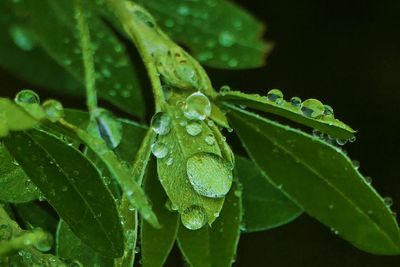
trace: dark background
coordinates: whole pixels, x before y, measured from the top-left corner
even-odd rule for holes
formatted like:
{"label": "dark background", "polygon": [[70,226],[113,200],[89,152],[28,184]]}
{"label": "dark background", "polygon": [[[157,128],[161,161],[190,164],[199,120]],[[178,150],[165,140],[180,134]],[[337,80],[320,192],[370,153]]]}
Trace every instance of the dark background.
{"label": "dark background", "polygon": [[[207,69],[216,87],[227,83],[233,88],[244,91],[265,93],[272,88],[281,88],[287,98],[296,95],[303,99],[316,98],[334,107],[335,115],[359,131],[356,142],[345,146],[352,158],[361,161],[360,171],[365,175],[373,177],[373,185],[382,196],[391,196],[394,201],[393,210],[398,211],[400,207],[400,179],[399,175],[400,159],[399,139],[400,81],[400,1],[380,0],[371,1],[345,0],[333,0],[329,1],[313,0],[294,1],[289,0],[237,1],[269,26],[265,37],[276,44],[265,68],[243,71],[229,72]],[[376,256],[359,251],[310,217],[303,215],[297,220],[285,226],[270,231],[242,236],[235,266],[269,266],[273,267],[300,266],[366,266],[371,267],[400,266],[400,257]],[[2,94],[12,94],[19,89],[30,86],[0,69],[0,82]],[[179,266],[180,257],[175,250],[166,266]]]}

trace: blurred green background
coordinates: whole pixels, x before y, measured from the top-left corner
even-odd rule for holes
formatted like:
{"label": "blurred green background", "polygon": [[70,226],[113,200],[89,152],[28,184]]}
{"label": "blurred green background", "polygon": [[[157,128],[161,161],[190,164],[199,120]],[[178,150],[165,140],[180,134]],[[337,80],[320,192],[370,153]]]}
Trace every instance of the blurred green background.
{"label": "blurred green background", "polygon": [[[232,88],[244,91],[264,93],[273,88],[280,88],[287,98],[298,96],[303,99],[316,98],[334,107],[335,116],[358,130],[357,142],[346,146],[349,155],[361,163],[360,171],[365,175],[373,177],[373,185],[382,196],[390,196],[394,199],[393,211],[400,211],[400,149],[399,128],[400,118],[400,1],[380,0],[333,0],[329,1],[313,0],[296,1],[292,0],[236,0],[269,26],[265,37],[275,43],[275,48],[269,57],[267,66],[263,68],[243,71],[227,71],[207,69],[216,87],[228,83]],[[359,251],[310,217],[303,215],[297,220],[283,227],[266,232],[243,235],[240,242],[237,260],[234,266],[250,267],[255,266],[301,266],[350,266],[375,267],[400,266],[400,257],[375,256]],[[53,95],[18,79],[0,68],[0,86],[1,94],[11,96],[20,89],[26,87],[34,88],[44,97]],[[165,266],[181,266],[180,257],[176,249]],[[64,99],[63,103],[84,107],[84,100]],[[151,96],[147,96],[147,101],[152,101]]]}

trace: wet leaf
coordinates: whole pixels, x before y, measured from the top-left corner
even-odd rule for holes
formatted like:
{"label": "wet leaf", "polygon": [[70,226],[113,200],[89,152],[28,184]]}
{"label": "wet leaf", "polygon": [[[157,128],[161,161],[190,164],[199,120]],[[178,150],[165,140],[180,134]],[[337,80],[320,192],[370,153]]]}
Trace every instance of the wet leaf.
{"label": "wet leaf", "polygon": [[202,229],[195,231],[187,230],[183,225],[179,228],[178,237],[178,241],[179,247],[186,260],[191,266],[202,267],[210,267],[214,266],[223,267],[227,267],[231,266],[235,259],[236,251],[240,235],[241,209],[241,203],[240,194],[234,192],[238,189],[235,185],[226,198],[224,206],[219,216],[213,224],[212,227],[205,227]]}
{"label": "wet leaf", "polygon": [[237,91],[223,91],[220,95],[220,100],[257,110],[274,114],[318,130],[329,135],[334,138],[346,140],[354,138],[356,131],[344,123],[334,117],[333,113],[328,115],[322,114],[316,118],[305,115],[301,101],[295,105],[294,105],[289,101],[279,98],[279,100],[272,101],[268,99],[268,96],[261,96],[257,94],[248,94]]}
{"label": "wet leaf", "polygon": [[38,45],[34,34],[24,20],[13,15],[13,7],[18,4],[8,1],[1,1],[0,6],[0,30],[2,33],[2,41],[0,43],[0,66],[9,71],[18,77],[35,85],[43,87],[47,89],[57,89],[61,92],[67,92],[74,95],[83,90],[82,86],[66,71],[59,65],[45,52],[43,48]]}
{"label": "wet leaf", "polygon": [[141,231],[141,245],[142,265],[149,267],[159,267],[163,266],[172,248],[176,238],[179,226],[179,217],[177,211],[167,210],[168,198],[158,179],[157,172],[155,164],[149,164],[148,172],[144,181],[144,188],[146,193],[153,204],[153,208],[162,226],[162,229],[156,229],[146,222],[147,221],[142,220]]}
{"label": "wet leaf", "polygon": [[223,1],[211,0],[207,1],[171,0],[165,0],[147,1],[141,0],[137,2],[148,9],[155,17],[161,26],[176,42],[181,43],[190,48],[192,54],[201,62],[212,67],[241,69],[264,66],[266,54],[271,50],[272,46],[261,39],[265,27],[256,19],[233,3],[228,1]]}
{"label": "wet leaf", "polygon": [[60,257],[66,259],[77,260],[84,266],[93,266],[106,267],[113,266],[113,258],[108,257],[94,250],[79,239],[73,232],[65,222],[60,221],[58,226],[56,240],[56,254]]}
{"label": "wet leaf", "polygon": [[12,102],[10,99],[0,98],[0,138],[5,136],[11,131],[19,131],[33,128],[38,125],[38,121],[31,116],[21,107]]}
{"label": "wet leaf", "polygon": [[280,190],[271,183],[265,173],[260,170],[256,164],[245,158],[236,155],[236,163],[235,167],[237,172],[238,177],[243,187],[243,207],[244,213],[242,231],[247,232],[253,232],[267,230],[273,228],[278,227],[290,222],[298,217],[302,212],[300,208],[294,203]]}
{"label": "wet leaf", "polygon": [[78,151],[51,135],[38,131],[16,133],[4,140],[5,145],[29,177],[41,191],[60,216],[67,222],[75,234],[95,250],[114,257],[121,256],[123,249],[123,241],[122,230],[114,200],[93,164],[89,161]]}
{"label": "wet leaf", "polygon": [[[14,203],[18,203],[27,202],[39,198],[40,192],[36,186],[30,181],[28,177],[19,165],[19,163],[12,157],[4,146],[4,145],[0,143],[0,200],[7,202]],[[21,190],[22,187],[25,190]]]}
{"label": "wet leaf", "polygon": [[400,235],[397,223],[389,207],[386,206],[384,201],[357,170],[353,165],[351,160],[339,149],[305,133],[260,117],[252,113],[230,106],[229,118],[250,156],[275,185],[281,187],[304,211],[332,229],[336,233],[357,247],[370,253],[390,255],[400,253]]}
{"label": "wet leaf", "polygon": [[[130,61],[124,45],[119,41],[111,29],[108,28],[101,19],[94,14],[86,14],[88,17],[88,22],[91,33],[95,61],[96,79],[96,85],[99,96],[125,111],[140,117],[144,115],[144,102],[141,94],[138,76]],[[30,28],[37,38],[37,42],[47,51],[54,60],[68,71],[79,81],[84,82],[84,73],[81,53],[80,40],[77,39],[78,34],[75,25],[74,15],[71,0],[52,1],[46,0],[39,3],[37,1],[29,0],[19,3],[19,9],[23,11],[17,14],[30,14],[30,17],[24,17],[27,21]]]}
{"label": "wet leaf", "polygon": [[[172,118],[171,123],[171,129],[168,134],[159,136],[157,142],[153,147],[153,154],[158,157],[157,164],[159,178],[170,200],[180,214],[190,210],[191,207],[197,207],[205,212],[205,222],[211,225],[222,208],[224,198],[206,197],[198,192],[214,195],[214,188],[203,186],[201,182],[204,175],[200,167],[194,166],[193,171],[192,181],[197,187],[197,192],[189,180],[187,165],[188,159],[194,156],[199,156],[208,154],[216,158],[223,160],[219,146],[215,143],[210,145],[206,143],[205,138],[213,134],[204,121],[194,122],[187,121],[180,109],[175,107],[169,106],[168,115]],[[227,178],[220,173],[215,173],[212,178],[224,180]],[[197,135],[193,136],[193,134],[190,123],[195,123]],[[196,181],[196,173],[201,176],[199,181]],[[201,223],[196,227],[201,227],[205,223]],[[213,169],[207,169],[212,173]],[[218,193],[221,188],[217,188]],[[160,153],[163,152],[163,158]]]}

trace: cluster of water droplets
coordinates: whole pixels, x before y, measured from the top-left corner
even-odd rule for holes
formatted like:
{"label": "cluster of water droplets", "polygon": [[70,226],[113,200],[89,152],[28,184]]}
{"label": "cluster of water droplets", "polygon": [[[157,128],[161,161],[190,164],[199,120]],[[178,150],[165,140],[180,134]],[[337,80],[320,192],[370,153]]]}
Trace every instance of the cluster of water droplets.
{"label": "cluster of water droplets", "polygon": [[[163,136],[169,134],[171,129],[170,126],[171,122],[171,118],[170,117],[167,113],[163,112],[157,112],[152,118],[151,123],[151,127],[154,132],[159,136]],[[151,146],[151,151],[154,156],[159,159],[165,158],[168,154],[169,150],[166,144],[158,140],[156,140]],[[170,163],[170,165],[171,165],[173,161],[169,160],[166,164]]]}

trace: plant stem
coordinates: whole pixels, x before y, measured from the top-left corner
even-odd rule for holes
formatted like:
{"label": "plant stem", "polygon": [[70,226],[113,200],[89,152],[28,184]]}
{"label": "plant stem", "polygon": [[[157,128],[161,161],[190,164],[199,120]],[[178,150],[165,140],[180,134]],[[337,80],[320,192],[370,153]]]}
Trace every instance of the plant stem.
{"label": "plant stem", "polygon": [[92,113],[97,107],[97,97],[95,85],[95,70],[93,58],[93,53],[92,46],[90,38],[90,33],[86,18],[82,4],[82,0],[75,0],[74,3],[75,13],[75,17],[80,38],[81,49],[84,68],[87,106],[90,113]]}
{"label": "plant stem", "polygon": [[106,0],[109,6],[116,16],[120,21],[128,35],[130,36],[137,49],[140,54],[144,64],[147,70],[150,81],[152,88],[155,100],[155,104],[156,112],[161,111],[163,103],[165,102],[163,93],[162,86],[158,72],[150,52],[146,47],[139,31],[138,23],[133,17],[131,11],[133,7],[141,8],[137,4],[131,1],[119,0]]}

